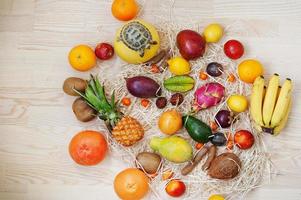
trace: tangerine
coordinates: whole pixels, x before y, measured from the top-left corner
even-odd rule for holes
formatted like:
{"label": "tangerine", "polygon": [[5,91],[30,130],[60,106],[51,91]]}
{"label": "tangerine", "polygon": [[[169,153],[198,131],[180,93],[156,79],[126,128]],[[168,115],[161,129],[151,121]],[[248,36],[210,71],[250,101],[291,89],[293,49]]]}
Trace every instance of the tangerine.
{"label": "tangerine", "polygon": [[239,78],[243,81],[247,83],[253,83],[257,77],[263,74],[263,68],[262,64],[258,61],[254,59],[248,59],[243,61],[239,64],[238,69]]}
{"label": "tangerine", "polygon": [[138,11],[138,5],[135,0],[114,0],[111,9],[113,16],[119,20],[123,21],[127,21],[132,19],[137,15]]}
{"label": "tangerine", "polygon": [[81,44],[83,45],[78,45],[72,48],[70,52],[68,57],[70,65],[75,69],[79,71],[86,71],[92,68],[96,65],[96,57],[92,48],[91,48],[87,45],[85,45]]}

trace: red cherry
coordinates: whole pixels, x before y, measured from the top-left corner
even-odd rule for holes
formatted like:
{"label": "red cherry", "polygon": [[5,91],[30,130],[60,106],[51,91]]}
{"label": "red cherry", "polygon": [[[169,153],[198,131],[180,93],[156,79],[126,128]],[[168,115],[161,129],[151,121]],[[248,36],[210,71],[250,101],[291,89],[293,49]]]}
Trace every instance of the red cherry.
{"label": "red cherry", "polygon": [[100,43],[96,46],[95,50],[95,54],[99,59],[103,60],[107,60],[111,58],[114,54],[114,49],[110,44],[106,43]]}
{"label": "red cherry", "polygon": [[235,145],[239,147],[241,149],[248,149],[252,147],[254,143],[254,137],[252,133],[246,130],[239,130],[241,131],[237,131],[234,136],[234,141]]}
{"label": "red cherry", "polygon": [[224,52],[226,55],[228,57],[235,60],[235,59],[239,59],[244,53],[244,48],[241,42],[240,42],[236,40],[231,40],[227,41],[224,45]]}

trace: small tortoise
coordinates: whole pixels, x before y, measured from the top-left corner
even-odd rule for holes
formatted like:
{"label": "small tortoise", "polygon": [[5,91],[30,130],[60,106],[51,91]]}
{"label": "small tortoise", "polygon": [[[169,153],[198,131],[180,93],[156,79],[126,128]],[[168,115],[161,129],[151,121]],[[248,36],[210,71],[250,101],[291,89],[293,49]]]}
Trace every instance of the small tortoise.
{"label": "small tortoise", "polygon": [[144,25],[139,22],[135,21],[129,23],[123,27],[117,40],[118,41],[123,41],[126,46],[131,49],[139,52],[140,57],[144,56],[145,49],[150,49],[151,45],[156,45],[157,41],[152,41],[152,36],[149,30]]}

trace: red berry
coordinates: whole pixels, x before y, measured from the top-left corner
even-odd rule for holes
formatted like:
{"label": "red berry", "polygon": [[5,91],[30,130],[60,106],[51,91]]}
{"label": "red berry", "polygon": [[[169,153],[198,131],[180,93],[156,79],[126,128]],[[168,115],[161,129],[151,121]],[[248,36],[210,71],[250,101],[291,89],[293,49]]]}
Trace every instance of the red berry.
{"label": "red berry", "polygon": [[241,42],[240,42],[236,40],[231,40],[227,41],[224,45],[224,52],[226,55],[228,57],[235,60],[235,59],[239,59],[244,53],[244,48]]}
{"label": "red berry", "polygon": [[96,46],[95,50],[95,54],[99,59],[103,60],[107,60],[111,58],[114,54],[114,49],[110,44],[106,43],[100,43]]}

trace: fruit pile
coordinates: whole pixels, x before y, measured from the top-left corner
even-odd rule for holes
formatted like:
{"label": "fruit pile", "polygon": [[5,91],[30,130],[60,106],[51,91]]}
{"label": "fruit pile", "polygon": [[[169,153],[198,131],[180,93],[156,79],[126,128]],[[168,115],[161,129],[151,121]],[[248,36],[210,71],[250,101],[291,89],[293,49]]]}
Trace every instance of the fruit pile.
{"label": "fruit pile", "polygon": [[[139,19],[131,20],[137,15],[138,6],[134,0],[115,0],[112,5],[112,15],[118,19],[126,22],[116,33],[113,46],[106,42],[98,44],[94,51],[88,45],[79,45],[71,49],[69,56],[69,63],[75,70],[86,71],[96,66],[98,58],[102,62],[112,58],[115,52],[126,63],[114,77],[106,75],[109,69],[100,67],[99,72],[101,79],[93,75],[87,80],[75,77],[66,78],[62,88],[66,94],[77,97],[71,107],[78,121],[87,122],[97,118],[103,121],[107,131],[101,132],[90,130],[83,131],[74,136],[69,145],[69,150],[72,160],[81,165],[95,165],[103,160],[109,147],[117,152],[127,152],[128,156],[122,158],[130,163],[131,168],[125,169],[115,177],[114,188],[117,195],[122,199],[140,199],[149,194],[149,187],[159,193],[160,198],[184,196],[188,199],[203,198],[213,200],[221,200],[227,198],[234,198],[254,188],[264,176],[268,160],[262,144],[265,132],[275,135],[279,134],[287,122],[291,104],[292,81],[288,79],[280,86],[279,74],[273,74],[266,88],[263,76],[265,67],[256,59],[242,59],[246,53],[242,42],[233,39],[227,40],[227,33],[220,24],[211,24],[205,27],[201,33],[191,29],[174,28],[164,23],[155,27],[151,24]],[[162,195],[162,188],[167,192]]]}

